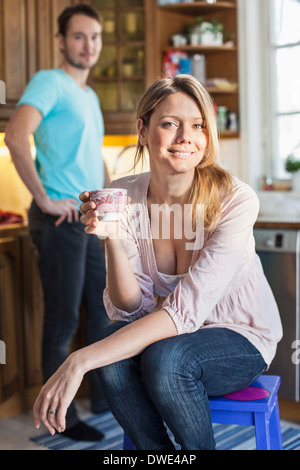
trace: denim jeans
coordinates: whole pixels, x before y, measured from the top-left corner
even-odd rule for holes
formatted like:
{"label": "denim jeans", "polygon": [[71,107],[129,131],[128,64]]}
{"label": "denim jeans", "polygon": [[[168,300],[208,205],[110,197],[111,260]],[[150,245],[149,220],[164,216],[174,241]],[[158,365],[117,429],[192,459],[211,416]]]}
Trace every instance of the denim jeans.
{"label": "denim jeans", "polygon": [[[265,369],[266,365],[259,351],[243,336],[229,329],[216,327],[212,328],[203,328],[191,334],[185,334],[159,341],[146,348],[143,353],[138,356],[97,369],[101,385],[107,397],[110,408],[116,419],[133,442],[138,450],[175,450],[166,430],[165,423],[173,435],[176,443],[180,445],[182,450],[213,450],[215,446],[208,396],[215,396],[240,390],[252,383]],[[106,329],[105,336],[124,326],[125,322],[117,322]]]}
{"label": "denim jeans", "polygon": [[[85,344],[91,344],[97,340],[101,331],[110,324],[103,303],[103,291],[106,281],[105,261],[101,244],[97,237],[84,233],[84,227],[80,221],[69,223],[65,221],[57,227],[53,226],[57,217],[42,213],[33,201],[29,213],[29,226],[31,237],[38,250],[38,261],[44,296],[44,320],[42,354],[42,367],[45,382],[54,373],[69,354],[69,345],[78,328],[80,316],[80,305],[85,305]],[[93,371],[90,376],[91,406],[96,411],[107,406],[105,399],[100,389],[97,374]],[[74,426],[79,419],[73,402],[67,412],[67,428]]]}

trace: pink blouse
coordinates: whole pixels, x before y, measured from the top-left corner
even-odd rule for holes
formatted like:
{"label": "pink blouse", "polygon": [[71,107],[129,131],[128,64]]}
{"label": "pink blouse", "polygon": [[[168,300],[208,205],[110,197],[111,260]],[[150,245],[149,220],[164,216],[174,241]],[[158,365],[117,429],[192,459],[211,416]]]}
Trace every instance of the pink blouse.
{"label": "pink blouse", "polygon": [[[157,308],[157,296],[164,297],[162,308],[166,310],[172,318],[179,334],[194,332],[200,328],[223,327],[229,328],[243,335],[258,349],[269,367],[276,351],[276,346],[282,336],[282,329],[279,312],[272,292],[263,272],[259,257],[256,253],[253,229],[259,210],[259,201],[254,191],[247,185],[237,180],[234,192],[222,205],[222,218],[214,230],[205,234],[202,246],[195,242],[191,264],[185,276],[179,279],[175,288],[168,285],[159,274],[156,263],[149,216],[146,199],[150,177],[149,172],[123,178],[111,182],[111,187],[127,188],[131,201],[122,219],[122,241],[142,292],[142,303],[136,311],[129,313],[117,308],[112,304],[106,287],[104,294],[104,302],[109,318],[114,321],[120,320],[131,322],[150,313]],[[204,235],[197,232],[196,239]]]}

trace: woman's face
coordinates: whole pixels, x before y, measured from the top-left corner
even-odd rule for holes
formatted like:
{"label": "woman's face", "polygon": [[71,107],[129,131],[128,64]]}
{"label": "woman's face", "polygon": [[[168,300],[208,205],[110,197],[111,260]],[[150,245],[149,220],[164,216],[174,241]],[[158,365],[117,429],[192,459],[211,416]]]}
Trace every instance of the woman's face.
{"label": "woman's face", "polygon": [[139,137],[141,145],[147,145],[149,151],[150,159],[151,171],[156,168],[169,174],[193,172],[195,167],[202,161],[207,144],[207,138],[204,128],[204,122],[199,108],[195,101],[188,95],[182,92],[178,92],[170,95],[161,102],[157,106],[151,116],[149,126],[144,127],[141,119],[138,123]]}

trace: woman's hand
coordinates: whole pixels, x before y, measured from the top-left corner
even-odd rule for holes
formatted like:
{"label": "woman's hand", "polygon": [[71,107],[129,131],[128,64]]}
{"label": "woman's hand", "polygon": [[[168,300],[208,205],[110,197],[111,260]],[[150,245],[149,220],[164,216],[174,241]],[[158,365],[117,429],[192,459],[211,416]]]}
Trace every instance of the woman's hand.
{"label": "woman's hand", "polygon": [[99,220],[99,215],[96,209],[96,204],[90,198],[89,191],[84,191],[86,192],[81,193],[79,197],[82,202],[80,206],[80,211],[83,215],[79,218],[83,224],[87,226],[84,229],[86,233],[91,234],[97,235],[100,239],[104,239],[108,238],[112,239],[116,239],[120,238],[120,221],[111,221],[107,222]]}
{"label": "woman's hand", "polygon": [[42,422],[52,435],[57,431],[62,432],[65,430],[66,424],[65,420],[67,409],[72,401],[82,381],[84,373],[82,372],[77,359],[77,353],[72,353],[67,359],[59,368],[55,373],[45,384],[42,388],[36,400],[33,408],[34,414],[35,425],[38,429]]}
{"label": "woman's hand", "polygon": [[147,315],[125,326],[111,335],[101,340],[72,353],[51,378],[46,383],[42,388],[38,396],[34,405],[34,414],[35,424],[38,429],[42,422],[52,435],[56,429],[59,433],[65,430],[65,418],[68,407],[74,398],[77,391],[82,381],[84,374],[91,370],[94,370],[116,362],[124,360],[142,353],[146,347],[162,339],[177,335],[177,329],[170,315],[164,310],[158,310]]}

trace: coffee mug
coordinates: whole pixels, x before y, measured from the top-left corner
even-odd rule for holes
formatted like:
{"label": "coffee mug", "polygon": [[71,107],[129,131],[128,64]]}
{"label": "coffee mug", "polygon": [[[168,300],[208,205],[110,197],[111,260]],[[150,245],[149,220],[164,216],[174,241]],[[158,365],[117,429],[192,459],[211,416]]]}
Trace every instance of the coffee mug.
{"label": "coffee mug", "polygon": [[96,203],[96,209],[99,215],[99,220],[112,221],[119,220],[127,204],[127,190],[120,188],[105,188],[107,189],[96,190],[90,191],[90,197],[92,201]]}

